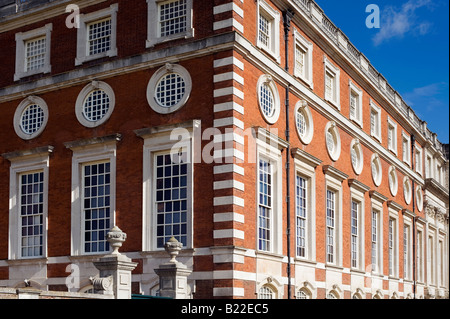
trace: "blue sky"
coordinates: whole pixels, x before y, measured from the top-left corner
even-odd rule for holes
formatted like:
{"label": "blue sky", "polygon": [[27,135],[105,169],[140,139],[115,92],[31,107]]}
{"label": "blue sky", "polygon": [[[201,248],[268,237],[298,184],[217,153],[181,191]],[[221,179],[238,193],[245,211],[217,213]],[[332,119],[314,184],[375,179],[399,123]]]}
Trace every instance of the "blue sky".
{"label": "blue sky", "polygon": [[[372,64],[387,80],[394,89],[399,92],[407,104],[411,106],[419,117],[427,122],[430,130],[438,134],[438,139],[444,143],[449,143],[449,0],[316,0],[317,4],[322,8],[331,21],[347,35],[352,43],[370,60]],[[380,28],[366,28],[366,20],[370,13],[366,13],[366,7],[371,4],[376,4],[380,10]]]}

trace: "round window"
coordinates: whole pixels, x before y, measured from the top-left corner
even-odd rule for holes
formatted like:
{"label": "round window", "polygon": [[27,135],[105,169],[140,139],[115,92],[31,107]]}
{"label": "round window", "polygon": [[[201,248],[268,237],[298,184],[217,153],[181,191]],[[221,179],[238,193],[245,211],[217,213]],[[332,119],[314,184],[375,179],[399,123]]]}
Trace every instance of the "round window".
{"label": "round window", "polygon": [[157,102],[160,106],[169,108],[172,107],[180,102],[184,95],[186,90],[186,84],[183,78],[179,74],[173,73],[169,73],[161,78],[156,87],[156,91],[155,98]]}
{"label": "round window", "polygon": [[389,185],[392,196],[396,196],[397,195],[398,187],[398,183],[397,179],[396,168],[392,166],[391,167],[389,170],[389,177],[388,175]]}
{"label": "round window", "polygon": [[84,87],[77,98],[75,110],[78,121],[84,126],[90,128],[96,127],[106,122],[112,114],[115,104],[115,97],[114,92],[110,86],[107,83],[99,81],[93,81],[93,82]]}
{"label": "round window", "polygon": [[378,154],[373,154],[371,162],[372,178],[375,185],[376,186],[380,186],[382,179],[382,173],[381,162]]}
{"label": "round window", "polygon": [[105,117],[109,110],[110,106],[110,100],[108,95],[105,91],[101,90],[94,90],[89,94],[85,100],[83,107],[83,114],[85,118],[89,121],[93,122],[97,122],[101,120]]}
{"label": "round window", "polygon": [[330,157],[333,161],[337,161],[339,159],[341,151],[341,146],[340,135],[337,127],[335,122],[329,122],[326,126],[325,136],[326,148],[328,153]]}
{"label": "round window", "polygon": [[258,94],[258,101],[260,108],[261,113],[266,121],[270,124],[275,124],[279,118],[280,112],[280,101],[278,91],[275,83],[270,75],[262,75],[259,79],[257,86]]}
{"label": "round window", "polygon": [[300,139],[302,143],[306,145],[310,143],[312,139],[314,130],[313,125],[312,115],[308,106],[307,102],[302,100],[296,104],[296,109],[295,116],[297,132]]}
{"label": "round window", "polygon": [[38,97],[32,96],[26,99],[20,103],[16,111],[14,118],[14,127],[17,135],[23,139],[28,140],[36,137],[40,135],[45,128],[48,120],[48,107],[44,100]]}
{"label": "round window", "polygon": [[361,173],[363,169],[363,154],[360,142],[358,139],[354,139],[351,143],[350,153],[351,159],[352,167],[354,171],[357,175],[361,174]]}
{"label": "round window", "polygon": [[409,205],[411,201],[412,193],[412,189],[411,182],[409,178],[410,177],[405,177],[403,183],[404,198],[406,203],[407,204]]}
{"label": "round window", "polygon": [[183,66],[168,63],[156,71],[151,78],[147,87],[147,100],[151,108],[156,112],[162,114],[168,114],[176,111],[185,105],[189,98],[192,88],[192,81],[189,73]]}

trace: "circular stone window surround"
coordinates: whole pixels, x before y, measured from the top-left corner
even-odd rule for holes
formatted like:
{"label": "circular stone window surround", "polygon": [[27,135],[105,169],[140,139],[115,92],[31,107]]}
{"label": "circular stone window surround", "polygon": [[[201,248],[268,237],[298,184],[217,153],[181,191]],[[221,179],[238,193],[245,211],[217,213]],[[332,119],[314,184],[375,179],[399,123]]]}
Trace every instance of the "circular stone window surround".
{"label": "circular stone window surround", "polygon": [[413,190],[412,189],[411,181],[409,177],[405,176],[403,182],[403,191],[404,199],[407,205],[409,205],[411,202]]}
{"label": "circular stone window surround", "polygon": [[[332,121],[327,123],[325,127],[325,146],[327,150],[327,152],[329,156],[334,162],[338,161],[339,158],[341,153],[341,144],[340,135],[336,122]],[[333,145],[333,149],[330,149],[329,145],[328,144],[328,132],[332,138]]]}
{"label": "circular stone window surround", "polygon": [[[107,83],[100,81],[93,81],[85,86],[79,94],[76,103],[75,110],[76,116],[79,122],[84,126],[90,128],[98,127],[107,121],[113,113],[115,105],[115,95],[113,89]],[[92,93],[97,90],[101,90],[105,92],[108,96],[109,100],[109,106],[108,110],[102,118],[96,121],[91,121],[86,118],[84,114],[84,107],[86,100],[89,96]]]}
{"label": "circular stone window surround", "polygon": [[398,191],[398,180],[396,167],[392,166],[389,169],[388,175],[389,187],[391,194],[391,195],[395,197],[397,195]]}
{"label": "circular stone window surround", "polygon": [[[189,98],[192,88],[192,81],[191,77],[189,73],[183,66],[176,64],[167,63],[162,67],[157,70],[153,75],[150,80],[147,87],[147,100],[151,108],[156,112],[162,114],[167,114],[175,112],[185,105]],[[156,97],[157,90],[157,86],[164,77],[173,73],[179,75],[183,79],[185,86],[185,90],[184,94],[179,101],[175,104],[169,107],[164,106],[159,104]]]}
{"label": "circular stone window surround", "polygon": [[382,169],[380,157],[377,153],[373,154],[371,160],[371,164],[372,178],[373,182],[377,187],[381,185],[382,179]]}
{"label": "circular stone window surround", "polygon": [[[280,99],[277,87],[271,75],[263,74],[259,79],[257,84],[258,100],[260,111],[264,118],[266,122],[270,124],[274,124],[278,121],[280,114]],[[274,109],[271,115],[269,116],[263,111],[263,107],[261,104],[261,89],[263,85],[267,85],[272,94],[273,100],[273,107]]]}
{"label": "circular stone window surround", "polygon": [[[353,170],[354,170],[355,174],[360,175],[362,172],[364,165],[363,157],[363,153],[360,141],[359,139],[353,139],[350,145],[350,158]],[[354,154],[356,157],[356,163],[353,162],[353,152],[355,152]]]}
{"label": "circular stone window surround", "polygon": [[[48,121],[49,115],[48,107],[46,103],[42,98],[35,96],[29,96],[20,103],[16,110],[14,117],[13,124],[16,134],[22,139],[26,140],[30,140],[35,138],[39,136],[44,130],[46,126]],[[31,133],[26,132],[22,127],[22,117],[24,113],[28,107],[33,106],[31,105],[36,105],[40,107],[43,113],[43,120],[39,128],[35,131]]]}
{"label": "circular stone window surround", "polygon": [[[302,100],[298,102],[297,103],[295,107],[295,120],[297,132],[301,142],[306,145],[310,144],[312,140],[314,132],[314,125],[311,112],[307,102],[303,100]],[[299,114],[301,113],[302,114],[304,119],[305,125],[305,131],[302,135],[298,126],[299,118]]]}

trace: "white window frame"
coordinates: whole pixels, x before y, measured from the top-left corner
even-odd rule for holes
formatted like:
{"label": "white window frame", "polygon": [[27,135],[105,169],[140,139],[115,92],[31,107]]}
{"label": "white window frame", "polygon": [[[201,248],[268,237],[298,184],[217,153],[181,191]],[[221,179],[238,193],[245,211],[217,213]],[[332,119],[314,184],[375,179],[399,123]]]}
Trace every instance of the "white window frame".
{"label": "white window frame", "polygon": [[161,5],[172,2],[174,2],[177,0],[147,0],[147,13],[148,19],[147,26],[147,34],[146,47],[149,48],[153,47],[159,43],[161,43],[178,39],[186,39],[194,37],[193,16],[193,0],[186,0],[186,30],[172,35],[165,36],[161,37],[160,20],[160,9]]}
{"label": "white window frame", "polygon": [[[25,152],[18,152],[21,154],[15,154],[11,157],[3,155],[11,162],[10,170],[9,193],[10,202],[9,200],[9,241],[8,258],[11,260],[33,259],[46,258],[48,253],[47,247],[48,227],[48,195],[49,173],[49,163],[50,165],[49,154],[54,149],[50,146]],[[34,173],[40,171],[44,173],[43,206],[43,234],[42,255],[34,257],[22,257],[21,250],[21,245],[20,241],[21,237],[20,227],[21,223],[20,218],[20,181],[19,179],[22,174]]]}
{"label": "white window frame", "polygon": [[[377,216],[376,234],[377,238],[376,243],[376,258],[375,256],[376,261],[375,268],[371,259],[372,268],[372,274],[376,274],[381,275],[383,274],[383,219],[384,221],[383,214],[383,202],[379,200],[376,196],[372,196],[371,201],[371,237],[372,235],[372,216],[373,212],[376,212]],[[372,255],[372,246],[371,248],[371,257]],[[372,238],[371,241],[372,244]]]}
{"label": "white window frame", "polygon": [[429,225],[428,226],[426,247],[427,255],[427,284],[435,286],[436,284],[436,272],[437,258],[436,249],[436,230],[433,226]]}
{"label": "white window frame", "polygon": [[[315,261],[316,257],[316,179],[315,169],[321,162],[320,160],[301,150],[297,149],[293,151],[294,161],[296,184],[297,187],[297,176],[302,177],[306,182],[306,218],[305,251],[305,256],[299,256],[297,253],[297,244],[295,251],[296,251],[295,255],[297,259],[302,260]],[[297,237],[297,222],[296,224],[296,239]],[[297,200],[297,194],[296,196],[296,202]]]}
{"label": "white window frame", "polygon": [[[395,278],[399,279],[399,221],[398,210],[393,206],[389,206],[388,211],[389,216],[388,221],[388,265],[389,263],[388,269],[388,273],[390,270],[389,276]],[[389,251],[390,247],[389,236],[392,235],[392,252]],[[392,234],[390,234],[390,228],[389,221],[393,222]],[[390,252],[393,254],[389,257]]]}
{"label": "white window frame", "polygon": [[[264,74],[259,79],[257,83],[258,103],[260,111],[262,115],[266,122],[270,124],[274,124],[278,121],[280,114],[281,109],[280,102],[280,98],[276,83],[270,75]],[[267,85],[272,94],[273,98],[273,103],[274,111],[271,117],[266,115],[261,104],[261,88],[263,85]]]}
{"label": "white window frame", "polygon": [[157,247],[157,214],[154,213],[155,209],[154,191],[156,186],[156,179],[154,175],[154,159],[155,155],[165,152],[182,149],[186,150],[188,159],[187,174],[188,178],[187,185],[191,185],[187,195],[187,245],[182,249],[189,249],[193,248],[193,227],[194,205],[194,186],[193,182],[194,174],[194,152],[198,138],[196,133],[201,124],[198,120],[183,123],[139,130],[134,132],[144,140],[143,151],[143,208],[142,212],[143,216],[143,231],[142,246],[143,251],[160,251],[165,249]]}
{"label": "white window frame", "polygon": [[412,184],[410,178],[407,176],[405,176],[403,180],[403,193],[405,202],[408,206],[411,202],[413,190],[412,189]]}
{"label": "white window frame", "polygon": [[84,165],[98,162],[109,161],[110,165],[110,225],[112,229],[115,225],[116,207],[116,162],[117,154],[116,145],[120,138],[119,136],[115,135],[93,140],[78,141],[65,143],[66,147],[72,150],[72,184],[71,227],[71,255],[75,256],[104,254],[106,252],[84,252],[84,219],[82,212],[83,203],[81,202],[84,195],[80,192],[84,191],[82,185],[83,170]]}
{"label": "white window frame", "polygon": [[[381,108],[375,104],[371,99],[370,101],[370,122],[371,120],[370,132],[371,136],[378,140],[381,144],[382,141],[381,126]],[[376,123],[372,123],[372,114],[375,114],[376,119]],[[374,130],[372,130],[372,126],[374,126]]]}
{"label": "white window frame", "polygon": [[[14,115],[14,119],[13,123],[15,132],[21,139],[26,140],[30,140],[35,138],[42,134],[46,127],[49,117],[49,112],[48,107],[46,103],[42,98],[35,96],[29,96],[20,103],[16,110]],[[31,134],[26,133],[22,128],[22,116],[24,112],[29,106],[34,104],[39,106],[42,109],[44,118],[41,127],[35,132]]]}
{"label": "white window frame", "polygon": [[[353,139],[350,145],[350,160],[352,165],[353,171],[354,169],[355,174],[359,175],[361,174],[364,167],[364,160],[362,147],[359,139]],[[353,162],[353,157],[352,152],[355,151],[356,159],[356,163]]]}
{"label": "white window frame", "polygon": [[425,155],[425,179],[434,178],[434,171],[433,158],[431,154],[429,154],[426,150]]}
{"label": "white window frame", "polygon": [[[280,52],[280,13],[269,5],[266,1],[262,0],[257,0],[256,24],[257,28],[256,37],[256,46],[269,54],[279,63],[281,59]],[[260,41],[259,30],[259,23],[260,15],[263,15],[269,22],[269,45],[267,46]]]}
{"label": "white window frame", "polygon": [[397,171],[395,166],[391,166],[388,171],[388,174],[389,188],[392,196],[394,197],[397,195],[398,191],[398,180]]}
{"label": "white window frame", "polygon": [[406,210],[403,210],[403,223],[404,227],[403,234],[403,242],[405,239],[405,226],[408,230],[407,234],[406,243],[406,251],[404,248],[404,241],[403,244],[403,254],[404,276],[403,276],[405,280],[412,280],[413,276],[412,275],[413,256],[412,252],[413,234],[412,221],[414,217],[412,214],[406,213]]}
{"label": "white window frame", "polygon": [[[351,199],[350,204],[350,209],[352,209],[352,203],[354,202],[358,205],[357,220],[357,266],[353,267],[352,258],[351,259],[351,269],[361,271],[365,271],[365,206],[365,194],[369,189],[369,187],[356,180],[349,180],[350,195]],[[350,214],[350,225],[352,225],[352,211]],[[349,251],[352,253],[352,250]],[[349,235],[352,236],[352,234]]]}
{"label": "white window frame", "polygon": [[[388,125],[387,123],[388,129],[388,139],[387,137],[388,143],[388,150],[392,152],[396,155],[398,154],[397,139],[397,125],[388,115],[388,121],[387,119]],[[392,134],[391,138],[389,138],[390,134]]]}
{"label": "white window frame", "polygon": [[[371,158],[371,170],[372,180],[375,186],[380,186],[382,182],[382,166],[380,156],[376,153],[374,153]],[[375,164],[376,171],[374,173],[373,165]]]}
{"label": "white window frame", "polygon": [[[151,108],[156,112],[160,114],[166,114],[173,113],[177,111],[185,105],[189,99],[192,89],[192,79],[188,70],[182,66],[178,64],[173,64],[167,63],[156,71],[152,76],[148,84],[146,93],[148,102]],[[167,75],[172,73],[177,74],[182,77],[185,83],[185,92],[183,96],[178,103],[174,105],[169,107],[165,107],[159,104],[156,99],[156,92],[157,86],[161,79]]]}
{"label": "white window frame", "polygon": [[272,173],[272,204],[270,230],[271,237],[270,238],[270,245],[269,250],[259,250],[259,236],[257,233],[256,238],[255,247],[258,252],[262,252],[278,254],[282,254],[282,245],[283,241],[282,236],[283,213],[282,188],[282,154],[280,149],[269,144],[258,138],[256,140],[256,179],[256,225],[259,227],[259,177],[259,165],[260,159],[262,159],[269,162],[273,168]]}
{"label": "white window frame", "polygon": [[423,225],[418,223],[417,226],[417,277],[417,281],[421,283],[425,283],[424,261],[425,263],[424,248],[424,244],[425,236],[424,227]]}
{"label": "white window frame", "polygon": [[[81,124],[86,127],[91,128],[97,127],[105,123],[109,119],[113,112],[115,107],[115,96],[114,91],[111,86],[104,82],[100,81],[93,81],[84,87],[79,94],[76,101],[75,108],[76,117]],[[103,118],[97,121],[91,121],[87,119],[84,115],[84,106],[86,98],[95,90],[101,90],[105,92],[108,96],[109,100],[109,108],[107,112]]]}
{"label": "white window frame", "polygon": [[[326,124],[325,129],[325,144],[327,151],[328,154],[331,159],[336,162],[339,158],[341,153],[341,144],[340,133],[338,128],[336,122],[332,121]],[[333,138],[333,150],[330,150],[328,143],[328,133],[330,133],[332,138]]]}
{"label": "white window frame", "polygon": [[[332,63],[325,55],[324,57],[324,99],[329,102],[339,110],[341,109],[340,100],[340,69],[332,64]],[[333,89],[332,96],[328,98],[326,91],[326,76],[327,72],[330,75],[332,80],[333,86],[332,91]]]}
{"label": "white window frame", "polygon": [[402,131],[402,158],[403,162],[410,166],[411,166],[411,137],[406,132]]}
{"label": "white window frame", "polygon": [[[334,233],[333,262],[328,262],[327,257],[327,252],[325,248],[325,260],[327,265],[342,267],[343,261],[343,214],[342,210],[343,204],[343,195],[342,184],[343,180],[347,179],[349,176],[344,174],[333,167],[329,166],[324,166],[323,169],[325,176],[325,193],[324,204],[325,210],[327,209],[327,197],[326,195],[329,190],[335,193],[334,200],[335,200],[334,207]],[[325,219],[327,212],[325,212]]]}
{"label": "white window frame", "polygon": [[437,251],[438,249],[437,255],[438,261],[437,266],[438,264],[437,274],[438,278],[437,279],[437,286],[442,288],[445,287],[446,279],[446,271],[447,267],[448,259],[446,255],[446,250],[445,244],[446,234],[442,233],[441,234],[442,229],[439,229],[438,239],[437,246]]}
{"label": "white window frame", "polygon": [[[305,145],[307,145],[311,143],[314,133],[314,124],[312,114],[307,102],[302,100],[298,102],[297,103],[295,107],[295,118],[296,128],[300,141]],[[302,135],[297,124],[298,122],[298,118],[300,111],[303,116],[305,123],[305,133]]]}
{"label": "white window frame", "polygon": [[[53,26],[52,23],[44,25],[43,27],[26,32],[22,32],[16,33],[15,37],[16,43],[16,64],[15,68],[14,81],[18,81],[22,78],[33,75],[42,73],[47,74],[51,72],[51,60],[50,62],[51,54],[51,34]],[[45,58],[44,66],[38,69],[26,71],[26,42],[40,37],[45,37],[46,41],[46,50],[44,60]]]}
{"label": "white window frame", "polygon": [[[294,32],[293,33],[295,46],[294,47],[294,64],[295,62],[294,71],[294,75],[304,81],[312,90],[313,88],[313,43],[309,42],[298,30],[294,28]],[[302,51],[304,56],[304,68],[303,72],[300,72],[297,67],[297,49]]]}
{"label": "white window frame", "polygon": [[424,207],[424,199],[423,190],[421,185],[417,185],[414,193],[415,195],[414,194],[416,201],[416,205],[419,212],[423,212],[422,211]]}
{"label": "white window frame", "polygon": [[[112,57],[117,56],[118,52],[117,45],[117,22],[118,2],[109,7],[98,11],[87,14],[80,14],[80,24],[77,33],[77,55],[75,61],[75,65],[78,66],[88,61],[106,57]],[[88,25],[107,18],[111,18],[111,29],[110,50],[92,55],[89,54],[88,37]]]}
{"label": "white window frame", "polygon": [[419,146],[416,143],[415,148],[415,170],[419,175],[423,176],[423,149]]}
{"label": "white window frame", "polygon": [[[350,98],[349,105],[349,118],[358,125],[362,128],[363,127],[363,123],[362,119],[363,115],[363,110],[362,108],[363,104],[362,99],[363,101],[363,91],[355,85],[352,81],[353,80],[349,80],[349,100]],[[355,109],[355,113],[356,114],[352,115],[351,110],[351,101],[352,95],[355,95],[357,98]]]}

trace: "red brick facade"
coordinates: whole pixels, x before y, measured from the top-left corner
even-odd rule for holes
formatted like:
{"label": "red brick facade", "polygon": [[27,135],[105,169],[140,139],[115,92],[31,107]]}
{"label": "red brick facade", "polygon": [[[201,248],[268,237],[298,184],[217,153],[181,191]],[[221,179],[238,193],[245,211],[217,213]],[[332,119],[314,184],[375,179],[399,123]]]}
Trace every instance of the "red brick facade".
{"label": "red brick facade", "polygon": [[[137,0],[132,5],[123,0],[94,1],[77,1],[83,14],[94,13],[117,2],[117,55],[94,60],[75,66],[77,51],[77,29],[67,29],[65,7],[56,0],[48,10],[24,11],[22,18],[11,15],[0,23],[2,48],[0,52],[0,104],[2,109],[0,141],[0,213],[0,286],[17,286],[26,273],[40,287],[65,283],[67,264],[80,266],[80,289],[88,286],[92,269],[88,264],[100,255],[73,254],[74,239],[73,218],[73,182],[72,177],[74,150],[67,146],[67,142],[88,143],[94,139],[120,133],[120,140],[115,143],[115,204],[114,221],[128,236],[121,251],[140,264],[132,274],[137,293],[152,294],[157,290],[157,277],[152,270],[168,257],[159,250],[144,249],[147,238],[145,229],[154,226],[144,218],[146,192],[143,179],[146,141],[136,130],[166,127],[200,119],[202,135],[210,127],[226,141],[206,154],[212,155],[218,150],[215,163],[197,162],[193,164],[191,228],[192,246],[182,252],[179,259],[194,270],[189,280],[194,298],[257,298],[262,287],[269,287],[277,298],[296,297],[301,289],[310,297],[322,299],[332,294],[338,298],[373,298],[445,296],[448,292],[448,246],[448,188],[443,181],[432,181],[425,168],[427,153],[445,170],[448,161],[442,154],[442,145],[430,135],[425,124],[411,110],[409,119],[400,109],[406,105],[398,94],[390,95],[389,84],[375,84],[369,73],[370,63],[361,55],[358,65],[306,13],[323,14],[313,1],[301,1],[292,8],[284,1],[217,0],[209,1],[192,0],[192,26],[195,36],[163,42],[147,48],[147,23],[157,23],[148,20],[147,1]],[[11,238],[18,229],[11,229],[11,218],[17,218],[11,206],[11,164],[30,150],[52,145],[52,151],[48,153],[48,201],[44,255],[36,259],[11,258]],[[276,184],[280,210],[274,206],[271,245],[281,247],[268,252],[258,250],[258,163],[251,160],[249,151],[255,138],[248,135],[252,127],[258,141],[265,132],[277,132],[281,183]],[[308,228],[309,242],[309,258],[296,257],[296,178],[298,171],[292,151],[297,149],[321,161],[314,169],[314,221]],[[192,78],[192,90],[186,103],[176,112],[161,114],[151,109],[146,97],[148,83],[154,74],[167,63],[183,66]],[[39,28],[52,23],[50,55],[51,72],[14,80],[16,60],[16,34]],[[84,127],[75,117],[75,104],[80,91],[92,81],[103,81],[114,90],[115,107],[109,119],[103,124],[93,128]],[[48,104],[48,122],[41,135],[25,141],[15,134],[13,120],[18,106],[27,96],[38,96]],[[340,182],[338,216],[341,227],[336,234],[336,263],[327,263],[327,192],[331,171],[346,177]],[[262,2],[271,7],[278,17],[279,60],[258,47],[258,9]],[[406,275],[404,268],[404,221],[405,215],[411,228],[423,230],[422,275]],[[352,189],[353,180],[363,184],[362,201],[365,222],[358,235],[364,239],[358,249],[364,268],[352,268]],[[277,121],[271,125],[262,117],[258,93],[258,80],[269,73],[278,90],[280,114]],[[295,61],[294,29],[313,45],[311,87],[294,75]],[[381,273],[371,273],[371,219],[374,197],[382,198],[381,245]],[[314,130],[312,141],[305,146],[297,134],[295,105],[306,100],[313,120]],[[325,56],[339,71],[340,110],[325,100]],[[415,144],[421,151],[422,172],[403,162],[403,135],[415,137]],[[350,79],[362,92],[362,126],[350,121]],[[325,128],[329,122],[335,122],[339,133],[341,153],[337,161],[328,156]],[[406,175],[430,200],[419,209],[414,189],[411,202],[405,202],[403,184]],[[396,216],[395,247],[395,274],[389,275],[389,214]],[[371,136],[371,101],[381,108],[381,143]],[[352,140],[360,140],[364,162],[362,173],[355,174],[350,153]],[[285,52],[283,12],[289,8],[295,12],[288,36],[289,71],[285,71]],[[382,179],[380,186],[374,185],[370,159],[375,152],[380,156]],[[388,150],[388,119],[396,125],[396,154]],[[391,166],[396,167],[398,189],[395,197],[390,190],[388,173]],[[286,90],[288,86],[290,140],[286,141]],[[212,136],[204,136],[194,153],[211,147]],[[433,253],[427,252],[430,235],[435,244]],[[286,173],[290,176],[290,195],[286,191]],[[291,156],[289,173],[285,169],[287,156]],[[426,257],[436,253],[433,265]],[[289,211],[290,235],[286,232]],[[434,279],[430,278],[430,266],[434,269]],[[344,38],[336,31],[337,42]],[[287,237],[291,242],[288,256]],[[46,271],[34,273],[42,266]],[[299,3],[308,3],[307,10]],[[289,195],[290,207],[285,206]]]}

